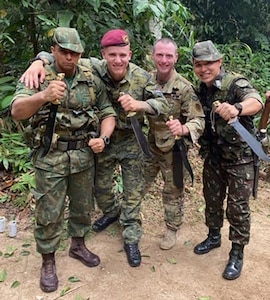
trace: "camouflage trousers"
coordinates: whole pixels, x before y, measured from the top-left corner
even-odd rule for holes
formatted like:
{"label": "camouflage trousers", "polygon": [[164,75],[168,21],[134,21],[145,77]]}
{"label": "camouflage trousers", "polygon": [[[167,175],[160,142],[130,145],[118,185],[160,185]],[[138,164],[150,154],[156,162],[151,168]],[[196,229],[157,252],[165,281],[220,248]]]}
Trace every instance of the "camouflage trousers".
{"label": "camouflage trousers", "polygon": [[164,219],[167,227],[173,230],[178,230],[182,224],[183,212],[184,193],[184,189],[179,189],[175,186],[174,182],[172,164],[173,166],[173,160],[172,151],[166,152],[167,153],[162,152],[154,146],[152,144],[150,148],[154,158],[149,159],[145,159],[145,184],[144,195],[149,191],[160,170],[164,182],[164,186],[163,190],[162,195],[164,210]]}
{"label": "camouflage trousers", "polygon": [[[36,208],[35,210],[36,224],[34,232],[37,246],[37,251],[43,254],[54,252],[58,249],[64,225],[64,212],[67,205],[69,209],[69,215],[67,228],[70,236],[75,237],[83,237],[89,232],[91,224],[90,212],[93,206],[93,189],[94,167],[89,160],[89,155],[88,153],[89,168],[80,172],[72,173],[72,166],[68,163],[71,159],[67,154],[63,154],[67,157],[62,169],[57,172],[54,168],[49,166],[46,170],[35,167],[36,187],[34,191],[34,195],[36,200]],[[76,157],[80,156],[79,150],[72,151],[77,153]]]}
{"label": "camouflage trousers", "polygon": [[226,215],[230,225],[229,238],[232,242],[245,245],[248,244],[250,236],[250,214],[249,199],[252,191],[254,176],[254,168],[252,158],[248,158],[239,160],[235,164],[227,162],[223,160],[217,162],[207,158],[204,163],[203,178],[203,191],[206,204],[205,216],[206,218],[206,225],[210,228],[221,228],[223,225],[224,213],[224,209],[223,207],[225,198],[227,197],[227,202]]}
{"label": "camouflage trousers", "polygon": [[[96,176],[95,191],[95,197],[97,204],[104,214],[107,214],[112,217],[118,215],[120,212],[120,223],[124,229],[122,234],[126,243],[131,244],[138,243],[143,233],[141,225],[140,211],[141,205],[142,193],[144,186],[143,161],[143,154],[140,149],[137,141],[132,130],[127,131],[115,130],[111,138],[111,142],[102,154],[101,152],[98,156],[98,164]],[[113,179],[115,171],[117,167],[119,167],[121,174],[123,189],[121,203],[117,200],[114,192]]]}

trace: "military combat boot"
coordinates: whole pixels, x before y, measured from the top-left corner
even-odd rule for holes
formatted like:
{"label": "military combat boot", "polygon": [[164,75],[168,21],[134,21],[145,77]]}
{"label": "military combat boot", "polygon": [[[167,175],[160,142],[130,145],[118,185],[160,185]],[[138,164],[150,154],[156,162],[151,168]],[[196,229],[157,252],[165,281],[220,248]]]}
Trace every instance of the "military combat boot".
{"label": "military combat boot", "polygon": [[176,237],[177,231],[167,228],[167,229],[160,243],[160,248],[163,250],[168,250],[174,247],[176,243]]}
{"label": "military combat boot", "polygon": [[140,266],[141,262],[141,255],[140,251],[138,247],[138,244],[130,244],[124,243],[124,249],[127,255],[128,262],[131,267],[136,267]]}
{"label": "military combat boot", "polygon": [[202,242],[195,246],[194,251],[197,254],[203,254],[207,253],[213,249],[221,246],[221,238],[220,229],[216,229],[210,228],[209,230],[208,237]]}
{"label": "military combat boot", "polygon": [[235,243],[232,243],[232,248],[229,254],[229,260],[227,265],[223,273],[223,277],[226,279],[231,280],[233,280],[237,278],[241,275],[241,272],[243,264],[243,253],[244,245],[240,245]]}
{"label": "military combat boot", "polygon": [[56,272],[55,260],[54,253],[50,253],[48,254],[42,254],[42,264],[40,282],[40,286],[41,290],[48,293],[57,290],[58,286],[58,280]]}
{"label": "military combat boot", "polygon": [[99,265],[100,263],[100,258],[96,255],[87,249],[85,245],[85,242],[83,237],[72,237],[72,242],[69,251],[69,256],[75,259],[76,259],[80,260],[83,264],[89,267],[94,267]]}

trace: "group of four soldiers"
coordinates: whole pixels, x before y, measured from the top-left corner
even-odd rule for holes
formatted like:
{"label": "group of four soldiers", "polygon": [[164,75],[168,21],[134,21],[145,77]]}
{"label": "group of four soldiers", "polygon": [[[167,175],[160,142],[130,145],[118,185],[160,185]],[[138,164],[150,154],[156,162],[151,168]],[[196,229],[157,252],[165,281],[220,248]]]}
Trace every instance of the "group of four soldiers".
{"label": "group of four soldiers", "polygon": [[[206,205],[206,224],[209,229],[208,238],[194,248],[195,254],[203,254],[221,245],[221,230],[224,215],[223,204],[228,187],[227,217],[230,224],[230,238],[232,245],[229,261],[223,274],[225,279],[234,279],[240,276],[243,263],[243,248],[249,241],[250,220],[249,197],[252,189],[254,176],[252,151],[228,126],[226,122],[237,115],[248,127],[249,131],[254,132],[252,117],[262,109],[262,101],[258,93],[244,77],[222,70],[222,56],[211,41],[197,42],[192,51],[192,60],[195,73],[202,83],[196,93],[192,84],[175,71],[175,67],[178,57],[178,48],[175,42],[168,38],[161,38],[154,44],[152,55],[157,70],[149,73],[131,62],[130,36],[123,29],[113,29],[105,33],[101,41],[102,61],[95,58],[81,59],[83,47],[78,34],[74,28],[55,28],[50,54],[41,52],[18,84],[11,108],[13,118],[18,120],[30,118],[30,124],[33,134],[31,140],[36,181],[35,197],[36,201],[36,219],[35,236],[38,252],[42,254],[40,286],[44,292],[53,292],[59,287],[55,264],[55,253],[59,246],[63,221],[66,196],[69,200],[68,231],[72,239],[69,255],[90,267],[98,266],[100,258],[85,247],[85,236],[89,232],[91,223],[90,215],[94,197],[103,214],[92,226],[94,232],[100,232],[118,219],[123,228],[124,249],[130,266],[135,267],[141,265],[141,255],[138,244],[143,233],[140,215],[141,202],[160,170],[164,181],[163,198],[166,229],[159,248],[166,250],[171,249],[176,243],[177,232],[182,222],[183,216],[184,184],[178,186],[174,170],[175,144],[178,137],[184,141],[185,150],[199,140],[204,161],[203,188]],[[147,158],[141,150],[133,130],[130,115],[134,114],[140,126],[144,126],[145,116],[149,125],[148,140],[151,156]],[[123,196],[120,202],[116,200],[111,186],[115,169],[120,166],[123,183]],[[49,152],[44,157],[44,146],[47,127],[53,127],[53,134]],[[66,74],[62,81],[57,78],[58,72]],[[217,100],[222,103],[216,108],[211,105]],[[57,105],[57,112],[53,115],[51,109]]]}

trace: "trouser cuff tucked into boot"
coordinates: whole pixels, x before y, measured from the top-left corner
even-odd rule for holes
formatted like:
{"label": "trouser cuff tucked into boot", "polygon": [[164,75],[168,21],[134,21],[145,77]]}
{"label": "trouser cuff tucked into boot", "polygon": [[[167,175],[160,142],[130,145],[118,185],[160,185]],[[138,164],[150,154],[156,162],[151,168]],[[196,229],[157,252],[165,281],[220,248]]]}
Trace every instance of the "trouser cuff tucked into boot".
{"label": "trouser cuff tucked into boot", "polygon": [[221,238],[220,229],[214,229],[210,228],[209,231],[208,237],[203,241],[197,245],[195,246],[194,251],[197,254],[203,254],[207,253],[213,249],[221,246]]}
{"label": "trouser cuff tucked into boot", "polygon": [[42,264],[40,282],[40,286],[41,290],[48,293],[57,290],[58,286],[58,280],[56,272],[55,260],[54,253],[50,253],[48,254],[42,254]]}
{"label": "trouser cuff tucked into boot", "polygon": [[226,279],[231,280],[237,279],[241,274],[242,269],[243,265],[243,253],[244,245],[241,245],[233,243],[232,246],[232,248],[229,255],[229,260],[225,269],[223,273],[223,277]]}
{"label": "trouser cuff tucked into boot", "polygon": [[94,267],[99,265],[100,263],[100,258],[96,255],[87,249],[85,245],[84,238],[78,237],[72,237],[72,241],[71,246],[69,250],[69,256],[75,259],[76,259],[80,260],[83,264],[89,267]]}

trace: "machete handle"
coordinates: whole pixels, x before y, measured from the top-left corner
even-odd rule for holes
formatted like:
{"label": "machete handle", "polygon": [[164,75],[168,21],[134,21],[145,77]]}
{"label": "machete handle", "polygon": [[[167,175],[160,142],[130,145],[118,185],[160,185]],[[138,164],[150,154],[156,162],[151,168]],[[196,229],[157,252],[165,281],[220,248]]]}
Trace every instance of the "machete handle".
{"label": "machete handle", "polygon": [[[65,75],[65,73],[58,73],[56,80],[61,80],[62,81],[64,79]],[[51,102],[55,105],[59,105],[60,104],[60,100],[57,99]]]}
{"label": "machete handle", "polygon": [[[181,137],[178,135],[176,135],[174,136],[175,140],[179,140]],[[173,120],[173,116],[171,114],[169,117],[170,122],[171,121]]]}
{"label": "machete handle", "polygon": [[269,117],[270,111],[270,97],[268,97],[265,102],[265,106],[262,112],[260,119],[258,128],[259,130],[264,129],[266,129],[268,124]]}
{"label": "machete handle", "polygon": [[[212,105],[214,111],[221,103],[219,100],[217,100],[215,101],[214,101]],[[229,121],[228,119],[228,124],[230,124],[236,122],[238,120],[238,116],[234,116],[236,117],[232,117]]]}
{"label": "machete handle", "polygon": [[218,100],[217,100],[213,102],[212,106],[214,110],[222,103]]}
{"label": "machete handle", "polygon": [[[136,112],[130,111],[129,111],[127,115],[127,117],[130,117],[128,118],[135,116],[136,114]],[[126,94],[125,92],[120,92],[119,95],[120,97]]]}

